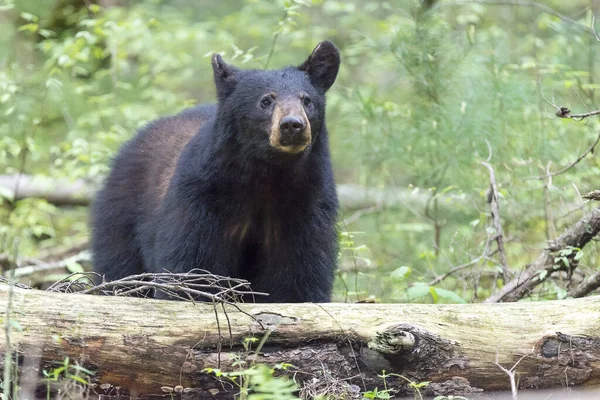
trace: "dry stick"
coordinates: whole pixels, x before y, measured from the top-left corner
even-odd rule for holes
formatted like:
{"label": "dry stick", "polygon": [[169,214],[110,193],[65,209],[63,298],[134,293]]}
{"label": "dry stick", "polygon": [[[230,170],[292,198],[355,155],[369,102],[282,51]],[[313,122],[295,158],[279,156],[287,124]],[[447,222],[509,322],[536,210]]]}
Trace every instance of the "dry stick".
{"label": "dry stick", "polygon": [[482,160],[481,164],[488,169],[490,176],[490,192],[489,200],[493,222],[496,233],[496,239],[500,262],[505,278],[509,278],[510,274],[504,246],[504,240],[503,231],[500,219],[498,199],[498,190],[494,170],[491,164]]}
{"label": "dry stick", "polygon": [[535,179],[542,180],[547,178],[556,176],[561,174],[576,166],[580,162],[589,154],[594,152],[596,146],[600,141],[600,132],[590,147],[583,152],[577,159],[570,164],[560,169],[560,170],[535,177],[530,177],[525,179]]}
{"label": "dry stick", "polygon": [[494,237],[488,237],[485,244],[484,249],[481,255],[477,257],[466,263],[460,265],[453,268],[449,271],[435,278],[429,282],[429,286],[433,286],[437,284],[445,279],[451,275],[455,273],[479,263],[481,261],[487,259],[493,255],[497,252],[497,250],[490,253],[488,253],[490,244]]}
{"label": "dry stick", "polygon": [[600,287],[600,270],[587,278],[579,285],[575,288],[568,292],[568,296],[575,298],[579,298],[583,297],[596,289]]}
{"label": "dry stick", "polygon": [[514,370],[521,361],[529,355],[529,354],[522,356],[509,370],[503,367],[499,362],[498,356],[498,352],[496,352],[496,356],[495,365],[501,370],[507,374],[510,380],[511,387],[511,391],[513,400],[517,400],[517,387]]}
{"label": "dry stick", "polygon": [[596,18],[595,14],[593,14],[592,19],[591,27],[594,35],[596,39],[596,40],[600,41],[600,37],[597,32],[595,28],[595,24]]}
{"label": "dry stick", "polygon": [[[189,298],[181,296],[178,292],[183,294],[197,296],[214,301],[232,304],[235,299],[245,295],[268,295],[265,293],[255,292],[251,290],[249,282],[241,279],[229,278],[211,274],[201,270],[195,270],[195,272],[181,273],[147,273],[135,275],[109,282],[103,282],[95,286],[90,276],[100,277],[94,273],[75,273],[51,285],[47,291],[78,292],[83,294],[96,293],[125,295],[133,294],[142,290],[154,288],[160,290],[169,295],[182,300],[189,300]],[[201,289],[218,290],[215,294]],[[196,273],[198,271],[206,273]]]}
{"label": "dry stick", "polygon": [[[595,236],[600,232],[600,208],[596,208],[585,215],[555,240],[550,242],[548,246],[530,266],[529,268],[509,282],[501,289],[490,297],[484,302],[489,303],[512,301],[516,301],[523,297],[530,292],[556,271],[553,253],[568,247],[573,247],[582,248]],[[540,274],[541,271],[546,271],[545,276]]]}

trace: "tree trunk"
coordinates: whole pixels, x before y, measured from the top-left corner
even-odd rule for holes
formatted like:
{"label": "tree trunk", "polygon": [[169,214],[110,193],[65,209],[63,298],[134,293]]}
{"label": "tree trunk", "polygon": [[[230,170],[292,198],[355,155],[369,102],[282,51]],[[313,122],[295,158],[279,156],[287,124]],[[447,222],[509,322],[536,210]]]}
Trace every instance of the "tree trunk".
{"label": "tree trunk", "polygon": [[[414,382],[430,381],[425,393],[446,395],[510,389],[509,379],[495,364],[496,358],[507,370],[520,360],[515,369],[520,389],[579,385],[600,386],[600,297],[548,302],[460,305],[384,304],[244,304],[239,307],[141,299],[54,293],[13,288],[11,319],[17,322],[10,336],[12,349],[18,349],[21,360],[38,357],[44,370],[67,357],[96,372],[93,378],[108,393],[114,394],[118,385],[125,394],[150,397],[161,394],[162,387],[183,388],[183,398],[197,398],[203,395],[231,399],[231,387],[202,372],[207,367],[234,370],[232,354],[272,366],[281,362],[291,363],[297,380],[315,386],[328,375],[367,390],[382,386],[381,372],[400,374]],[[250,337],[262,338],[268,330],[272,331],[259,355],[247,353],[240,344],[243,339]],[[0,283],[0,309],[8,309],[9,286]],[[387,385],[406,393],[406,382],[398,377],[388,377]],[[4,338],[0,342],[0,353],[6,355],[8,350]]]}

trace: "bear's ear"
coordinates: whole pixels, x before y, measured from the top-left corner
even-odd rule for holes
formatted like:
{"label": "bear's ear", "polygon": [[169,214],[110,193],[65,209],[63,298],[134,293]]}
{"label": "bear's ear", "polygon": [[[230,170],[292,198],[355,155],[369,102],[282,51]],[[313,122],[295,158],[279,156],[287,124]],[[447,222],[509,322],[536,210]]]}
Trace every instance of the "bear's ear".
{"label": "bear's ear", "polygon": [[236,86],[240,70],[224,62],[222,58],[219,54],[214,54],[212,58],[212,65],[218,100],[221,101],[228,97],[234,90]]}
{"label": "bear's ear", "polygon": [[316,47],[306,61],[298,67],[301,71],[305,71],[313,85],[324,93],[331,87],[335,80],[340,66],[340,53],[336,46],[331,41],[321,41]]}

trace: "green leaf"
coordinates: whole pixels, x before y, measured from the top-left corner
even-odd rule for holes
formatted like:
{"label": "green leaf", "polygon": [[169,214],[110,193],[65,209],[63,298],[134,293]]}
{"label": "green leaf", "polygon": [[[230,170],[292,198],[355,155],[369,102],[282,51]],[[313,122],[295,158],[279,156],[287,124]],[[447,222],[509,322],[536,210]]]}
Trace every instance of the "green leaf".
{"label": "green leaf", "polygon": [[26,12],[22,12],[20,15],[21,18],[27,21],[32,22],[36,22],[40,19],[38,17],[32,14]]}
{"label": "green leaf", "polygon": [[417,283],[412,286],[408,288],[406,292],[409,299],[414,299],[426,296],[430,294],[430,286],[426,284],[422,283]]}
{"label": "green leaf", "polygon": [[65,268],[71,273],[81,273],[85,272],[85,269],[79,262],[73,261],[66,263]]}
{"label": "green leaf", "polygon": [[18,31],[28,31],[34,33],[38,31],[39,25],[36,23],[29,23],[27,24],[21,25],[18,29]]}
{"label": "green leaf", "polygon": [[452,291],[440,288],[434,288],[432,287],[433,290],[439,297],[452,303],[453,303],[463,304],[467,302],[461,297],[459,295]]}
{"label": "green leaf", "polygon": [[404,280],[408,278],[412,272],[412,268],[407,266],[402,266],[398,268],[391,272],[390,276],[394,279],[399,280]]}

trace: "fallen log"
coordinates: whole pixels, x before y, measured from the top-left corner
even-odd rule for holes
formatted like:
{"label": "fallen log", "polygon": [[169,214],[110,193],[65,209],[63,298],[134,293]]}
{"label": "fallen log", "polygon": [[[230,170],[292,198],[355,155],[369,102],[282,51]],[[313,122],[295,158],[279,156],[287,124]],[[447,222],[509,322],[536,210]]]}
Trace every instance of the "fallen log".
{"label": "fallen log", "polygon": [[[118,386],[122,393],[149,398],[163,394],[164,388],[181,388],[182,398],[230,398],[235,389],[202,370],[207,367],[234,370],[235,356],[272,366],[281,362],[294,364],[290,371],[301,384],[314,384],[328,376],[365,390],[382,387],[381,372],[399,374],[415,382],[431,382],[422,391],[429,394],[450,395],[510,389],[510,383],[505,373],[495,365],[496,360],[507,369],[518,363],[515,369],[520,389],[585,385],[589,387],[600,387],[600,297],[548,302],[456,305],[390,304],[266,304],[217,305],[118,297],[55,293],[13,288],[10,318],[21,328],[12,330],[9,350],[6,340],[0,340],[0,354],[7,355],[11,349],[18,349],[20,360],[37,357],[42,369],[67,357],[96,372],[93,378],[99,392],[113,393]],[[270,334],[259,355],[247,351],[240,345],[245,337],[263,338],[269,330]],[[390,375],[386,385],[405,393],[409,391],[404,380]],[[9,309],[9,285],[0,284],[0,310]]]}
{"label": "fallen log", "polygon": [[[50,203],[59,206],[88,205],[92,200],[95,192],[99,185],[85,180],[54,179],[40,176],[22,175],[0,175],[0,187],[9,191],[13,194],[14,200],[21,200],[27,198],[37,198],[44,199]],[[423,209],[431,194],[424,190],[386,189],[368,188],[351,184],[337,184],[340,205],[346,211],[359,210],[373,208],[379,209],[390,208],[412,208]],[[464,196],[458,195],[454,196],[446,195],[444,201],[439,204],[442,209],[453,210],[465,203]]]}

